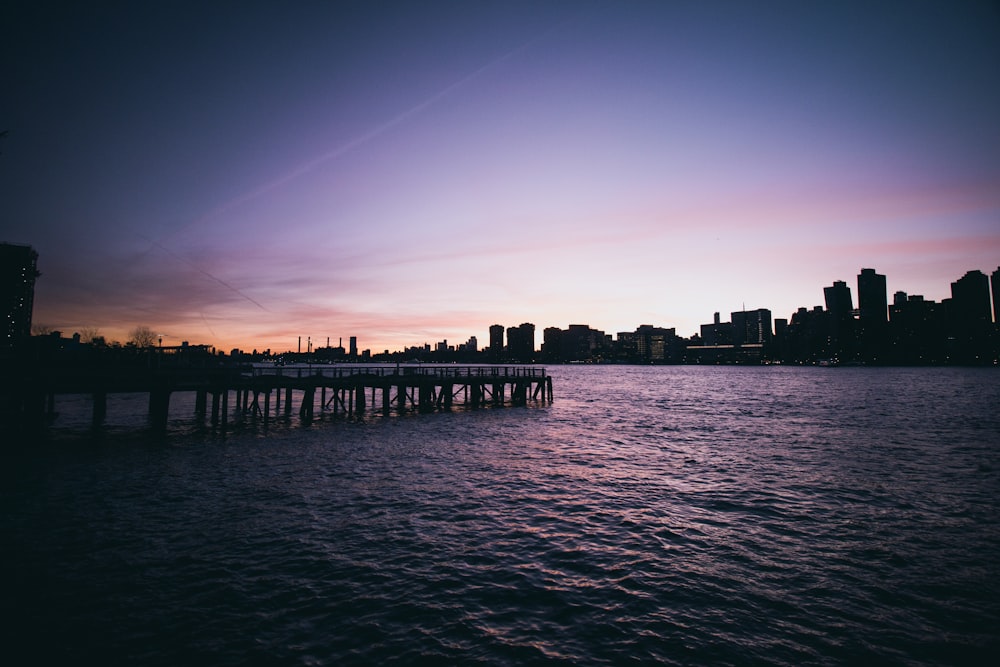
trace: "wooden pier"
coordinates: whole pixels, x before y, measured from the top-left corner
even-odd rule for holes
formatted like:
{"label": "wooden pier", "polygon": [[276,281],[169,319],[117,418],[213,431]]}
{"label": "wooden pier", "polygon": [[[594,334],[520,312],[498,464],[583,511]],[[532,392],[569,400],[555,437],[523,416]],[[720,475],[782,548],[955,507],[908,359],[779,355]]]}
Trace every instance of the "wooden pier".
{"label": "wooden pier", "polygon": [[8,386],[6,400],[16,402],[18,412],[29,421],[40,421],[53,413],[56,394],[90,394],[93,398],[93,424],[100,425],[106,419],[108,393],[148,393],[149,419],[154,427],[163,428],[167,424],[171,395],[180,392],[195,392],[195,418],[226,428],[230,420],[256,419],[267,425],[272,419],[289,418],[294,414],[306,425],[318,418],[360,418],[366,415],[449,410],[456,406],[477,409],[488,406],[516,405],[553,400],[552,380],[543,367],[513,365],[411,365],[377,364],[364,366],[344,365],[281,366],[257,365],[217,368],[113,369],[50,369],[27,380],[15,393]]}

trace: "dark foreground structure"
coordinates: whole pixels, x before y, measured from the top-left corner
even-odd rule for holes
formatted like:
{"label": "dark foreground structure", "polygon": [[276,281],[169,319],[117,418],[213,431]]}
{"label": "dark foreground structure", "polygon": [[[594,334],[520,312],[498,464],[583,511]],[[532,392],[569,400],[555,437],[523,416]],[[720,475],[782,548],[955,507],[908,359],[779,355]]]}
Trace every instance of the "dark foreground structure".
{"label": "dark foreground structure", "polygon": [[25,377],[6,379],[3,386],[5,408],[24,424],[41,424],[54,413],[56,394],[88,394],[93,396],[93,424],[100,425],[106,417],[108,393],[147,393],[151,425],[161,429],[167,425],[171,393],[195,391],[195,419],[210,417],[212,425],[226,426],[231,417],[261,419],[265,425],[273,418],[290,417],[295,409],[302,423],[309,423],[326,412],[333,417],[359,417],[376,410],[385,416],[396,413],[448,410],[457,405],[473,409],[493,405],[523,405],[530,401],[552,401],[552,380],[543,368],[531,366],[385,365],[315,367],[239,366],[200,368],[43,368]]}

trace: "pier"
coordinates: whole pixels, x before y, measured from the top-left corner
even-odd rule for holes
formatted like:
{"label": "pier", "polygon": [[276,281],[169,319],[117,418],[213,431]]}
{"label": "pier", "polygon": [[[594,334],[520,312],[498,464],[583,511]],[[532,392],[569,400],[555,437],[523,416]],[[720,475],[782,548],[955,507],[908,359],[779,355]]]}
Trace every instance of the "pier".
{"label": "pier", "polygon": [[553,401],[552,379],[543,367],[515,365],[398,365],[394,364],[282,366],[260,364],[209,368],[143,368],[109,369],[93,368],[41,369],[14,385],[9,378],[4,387],[6,409],[12,409],[28,422],[40,422],[54,413],[55,397],[60,394],[90,394],[93,398],[93,425],[102,425],[107,415],[107,395],[117,393],[148,393],[149,421],[156,428],[166,427],[172,393],[195,392],[195,418],[225,428],[231,420],[257,419],[266,425],[273,419],[297,417],[305,425],[318,418],[361,418],[368,414],[390,415],[411,412],[423,413],[462,407],[470,409]]}

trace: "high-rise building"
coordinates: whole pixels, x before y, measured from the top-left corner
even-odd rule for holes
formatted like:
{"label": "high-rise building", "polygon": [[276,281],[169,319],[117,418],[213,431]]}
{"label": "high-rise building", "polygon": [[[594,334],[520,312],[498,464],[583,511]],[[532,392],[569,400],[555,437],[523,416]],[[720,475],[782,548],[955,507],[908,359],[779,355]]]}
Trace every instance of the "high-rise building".
{"label": "high-rise building", "polygon": [[349,339],[349,353],[351,358],[356,358],[358,354],[357,341],[357,337],[352,335]]}
{"label": "high-rise building", "polygon": [[493,361],[500,361],[503,355],[504,339],[504,327],[500,324],[494,324],[489,327],[489,354]]}
{"label": "high-rise building", "polygon": [[885,275],[879,274],[873,269],[862,269],[858,277],[859,313],[859,318],[863,324],[886,324],[888,315],[887,288]]}
{"label": "high-rise building", "polygon": [[1000,266],[998,269],[991,274],[991,285],[993,305],[993,315],[994,323],[998,326],[1000,326]]}
{"label": "high-rise building", "polygon": [[857,278],[859,314],[858,318],[860,350],[862,359],[871,363],[880,363],[885,361],[889,342],[888,309],[886,277],[872,269],[862,269]]}
{"label": "high-rise building", "polygon": [[826,310],[836,318],[850,317],[853,308],[850,288],[846,284],[844,281],[835,281],[832,286],[824,288],[824,294],[826,306]]}
{"label": "high-rise building", "polygon": [[946,301],[946,312],[950,333],[955,347],[950,351],[951,359],[960,363],[981,363],[991,357],[990,344],[992,316],[990,304],[990,294],[989,277],[978,269],[967,272],[963,277],[951,284],[952,298]]}
{"label": "high-rise building", "polygon": [[716,311],[713,316],[713,323],[700,325],[700,336],[702,344],[707,346],[728,345],[733,343],[733,322],[721,322],[720,313]]}
{"label": "high-rise building", "polygon": [[29,246],[0,243],[0,303],[4,319],[0,344],[0,349],[13,349],[30,337],[31,331],[35,280],[40,274],[37,269],[38,253]]}
{"label": "high-rise building", "polygon": [[547,361],[551,361],[555,362],[564,361],[562,347],[563,331],[557,327],[546,327],[543,331],[542,358]]}
{"label": "high-rise building", "polygon": [[770,342],[772,335],[772,315],[770,309],[758,309],[750,311],[740,311],[731,313],[732,331],[732,342],[739,345],[756,344],[762,344]]}
{"label": "high-rise building", "polygon": [[955,324],[961,327],[978,327],[991,321],[989,278],[982,272],[978,270],[967,271],[963,277],[951,284],[951,290],[952,296],[949,315]]}
{"label": "high-rise building", "polygon": [[854,353],[854,331],[853,308],[850,288],[842,281],[835,281],[832,286],[824,288],[824,294],[827,314],[828,338],[829,344],[828,351],[832,356],[843,359],[851,357]]}
{"label": "high-rise building", "polygon": [[638,359],[644,362],[661,362],[670,361],[675,350],[677,338],[674,328],[664,328],[642,323],[635,331],[634,335],[636,355]]}
{"label": "high-rise building", "polygon": [[507,329],[508,355],[512,361],[525,362],[530,362],[534,360],[535,352],[534,340],[535,328],[534,324],[530,323],[523,323],[517,327],[511,327]]}

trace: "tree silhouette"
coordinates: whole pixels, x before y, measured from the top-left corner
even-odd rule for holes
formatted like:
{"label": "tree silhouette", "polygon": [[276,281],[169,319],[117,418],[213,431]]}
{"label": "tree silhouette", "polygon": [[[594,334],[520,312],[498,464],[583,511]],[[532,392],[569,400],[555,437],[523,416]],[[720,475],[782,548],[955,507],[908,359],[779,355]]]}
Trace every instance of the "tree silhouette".
{"label": "tree silhouette", "polygon": [[140,348],[153,347],[157,340],[157,335],[148,326],[140,325],[132,329],[129,334],[129,342]]}
{"label": "tree silhouette", "polygon": [[83,344],[90,344],[100,337],[99,329],[96,327],[84,327],[79,330],[80,339]]}

